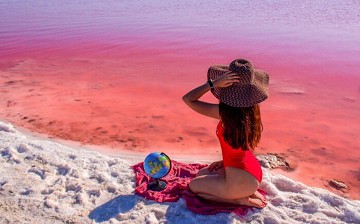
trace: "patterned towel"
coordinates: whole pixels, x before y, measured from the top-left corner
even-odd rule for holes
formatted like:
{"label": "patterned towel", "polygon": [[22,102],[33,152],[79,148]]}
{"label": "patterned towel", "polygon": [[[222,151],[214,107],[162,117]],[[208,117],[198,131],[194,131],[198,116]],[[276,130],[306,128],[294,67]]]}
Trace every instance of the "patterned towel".
{"label": "patterned towel", "polygon": [[172,160],[172,168],[168,175],[160,180],[167,182],[167,187],[162,191],[157,191],[147,190],[147,184],[153,180],[145,173],[142,162],[132,166],[132,167],[136,175],[136,186],[135,193],[147,199],[159,202],[174,202],[182,198],[185,200],[188,209],[198,214],[211,215],[223,212],[231,213],[232,212],[241,217],[247,214],[248,210],[254,208],[247,206],[239,206],[231,204],[215,202],[203,199],[197,196],[189,189],[188,185],[191,179],[195,177],[197,172],[202,168],[208,166],[205,164],[188,164]]}

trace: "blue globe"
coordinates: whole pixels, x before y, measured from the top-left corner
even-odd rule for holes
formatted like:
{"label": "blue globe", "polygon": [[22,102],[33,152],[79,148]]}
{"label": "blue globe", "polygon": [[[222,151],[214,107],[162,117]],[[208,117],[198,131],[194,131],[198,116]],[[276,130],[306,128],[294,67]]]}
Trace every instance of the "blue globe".
{"label": "blue globe", "polygon": [[145,171],[150,177],[155,178],[161,178],[165,176],[170,172],[171,168],[171,161],[169,157],[164,153],[160,152],[154,152],[152,153],[151,153],[145,158],[143,166]]}

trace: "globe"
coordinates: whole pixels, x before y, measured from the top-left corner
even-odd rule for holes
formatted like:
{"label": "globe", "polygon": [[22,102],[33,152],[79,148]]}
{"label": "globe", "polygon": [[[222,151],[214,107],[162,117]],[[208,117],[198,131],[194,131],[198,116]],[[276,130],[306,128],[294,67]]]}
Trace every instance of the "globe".
{"label": "globe", "polygon": [[167,175],[170,172],[171,168],[171,161],[170,159],[165,153],[161,152],[155,152],[151,153],[145,158],[144,163],[144,169],[145,171],[150,177],[158,179],[163,177]]}

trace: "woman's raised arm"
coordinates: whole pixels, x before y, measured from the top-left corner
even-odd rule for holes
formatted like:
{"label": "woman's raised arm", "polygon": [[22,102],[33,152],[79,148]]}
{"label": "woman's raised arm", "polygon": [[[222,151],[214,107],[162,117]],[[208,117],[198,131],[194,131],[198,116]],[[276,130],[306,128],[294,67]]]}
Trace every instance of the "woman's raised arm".
{"label": "woman's raised arm", "polygon": [[219,119],[219,113],[218,104],[213,104],[197,100],[211,89],[208,83],[206,83],[192,90],[186,94],[182,97],[183,101],[192,109],[197,112],[203,115],[217,119]]}

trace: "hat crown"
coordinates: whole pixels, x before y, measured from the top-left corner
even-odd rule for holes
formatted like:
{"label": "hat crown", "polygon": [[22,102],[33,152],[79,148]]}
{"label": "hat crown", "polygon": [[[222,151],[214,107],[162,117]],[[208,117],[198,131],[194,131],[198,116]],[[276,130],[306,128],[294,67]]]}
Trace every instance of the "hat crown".
{"label": "hat crown", "polygon": [[230,63],[229,70],[231,70],[233,72],[241,74],[246,73],[252,72],[253,71],[253,67],[250,61],[249,61],[245,59],[236,59]]}
{"label": "hat crown", "polygon": [[240,83],[250,83],[253,79],[253,67],[250,61],[249,61],[245,59],[236,59],[230,63],[229,68],[230,71],[236,73],[240,76]]}

